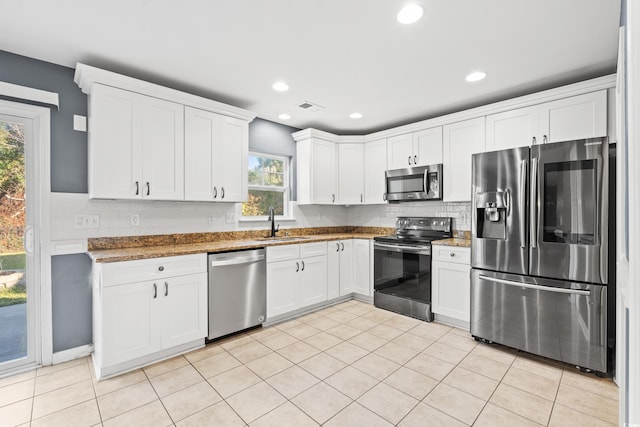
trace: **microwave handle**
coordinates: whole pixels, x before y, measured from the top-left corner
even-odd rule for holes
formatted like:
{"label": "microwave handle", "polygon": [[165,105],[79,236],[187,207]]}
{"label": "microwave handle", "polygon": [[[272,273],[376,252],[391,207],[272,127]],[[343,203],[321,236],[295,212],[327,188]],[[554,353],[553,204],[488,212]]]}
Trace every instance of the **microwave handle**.
{"label": "microwave handle", "polygon": [[429,177],[428,170],[425,170],[424,172],[423,181],[424,181],[423,185],[424,193],[427,194],[429,193],[429,189],[428,184],[429,186],[428,179],[428,175]]}

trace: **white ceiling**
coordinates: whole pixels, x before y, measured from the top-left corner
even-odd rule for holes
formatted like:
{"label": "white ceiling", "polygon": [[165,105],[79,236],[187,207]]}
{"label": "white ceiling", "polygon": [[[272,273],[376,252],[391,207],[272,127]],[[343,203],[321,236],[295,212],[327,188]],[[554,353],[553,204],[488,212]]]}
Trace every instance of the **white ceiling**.
{"label": "white ceiling", "polygon": [[[395,16],[407,0],[56,0],[3,0],[0,49],[71,67],[80,62],[191,92],[253,111],[262,118],[301,128],[311,127],[343,134],[365,133],[593,77],[615,72],[620,0],[414,0],[425,8],[424,18],[412,25],[401,25]],[[464,76],[475,69],[489,73],[486,80],[469,85]],[[326,107],[318,112],[305,111],[296,106],[306,100]],[[277,94],[270,86],[277,80],[287,81],[290,91]],[[356,110],[365,116],[355,121],[347,116]],[[278,114],[286,112],[293,117],[287,121],[278,120]]]}

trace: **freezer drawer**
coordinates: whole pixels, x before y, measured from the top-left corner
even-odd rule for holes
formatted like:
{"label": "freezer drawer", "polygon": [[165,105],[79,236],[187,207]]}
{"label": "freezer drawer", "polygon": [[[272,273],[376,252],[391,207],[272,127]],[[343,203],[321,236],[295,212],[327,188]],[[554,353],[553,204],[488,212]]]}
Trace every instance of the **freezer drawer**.
{"label": "freezer drawer", "polygon": [[602,286],[545,279],[473,269],[471,284],[471,335],[531,353],[601,372],[607,372],[607,286]]}

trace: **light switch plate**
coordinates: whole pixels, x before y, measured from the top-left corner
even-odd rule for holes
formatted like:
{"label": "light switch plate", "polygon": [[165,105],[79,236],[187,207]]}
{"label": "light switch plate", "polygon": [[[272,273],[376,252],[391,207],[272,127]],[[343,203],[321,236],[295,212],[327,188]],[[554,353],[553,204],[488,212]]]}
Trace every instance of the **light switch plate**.
{"label": "light switch plate", "polygon": [[138,214],[132,214],[130,218],[130,224],[133,226],[138,226],[140,223],[140,219]]}
{"label": "light switch plate", "polygon": [[76,131],[86,132],[87,130],[87,120],[86,116],[77,115],[73,115],[73,129]]}
{"label": "light switch plate", "polygon": [[226,223],[229,224],[234,223],[235,221],[235,213],[233,212],[227,212],[226,215]]}

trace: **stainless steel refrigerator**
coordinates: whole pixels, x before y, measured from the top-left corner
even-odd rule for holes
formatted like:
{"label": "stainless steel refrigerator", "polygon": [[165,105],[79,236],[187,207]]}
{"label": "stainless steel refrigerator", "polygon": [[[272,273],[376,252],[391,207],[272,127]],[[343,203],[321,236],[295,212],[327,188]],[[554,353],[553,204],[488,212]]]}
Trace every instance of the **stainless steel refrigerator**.
{"label": "stainless steel refrigerator", "polygon": [[607,372],[607,346],[609,150],[606,137],[525,147],[473,155],[472,165],[472,229],[471,332],[473,336],[599,372]]}

